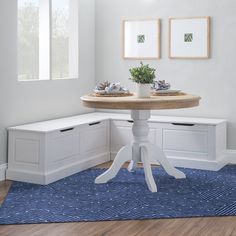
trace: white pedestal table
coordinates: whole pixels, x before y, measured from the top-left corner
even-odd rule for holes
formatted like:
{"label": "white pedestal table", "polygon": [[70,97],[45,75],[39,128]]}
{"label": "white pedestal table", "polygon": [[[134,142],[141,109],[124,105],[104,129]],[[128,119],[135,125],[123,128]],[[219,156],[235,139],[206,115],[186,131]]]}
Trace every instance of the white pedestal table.
{"label": "white pedestal table", "polygon": [[156,145],[150,143],[148,137],[149,131],[148,120],[150,117],[150,111],[154,109],[156,110],[161,109],[171,109],[188,108],[198,106],[199,104],[200,97],[187,94],[183,94],[178,96],[152,96],[149,98],[138,98],[134,95],[125,97],[97,97],[93,95],[86,95],[81,98],[84,106],[92,108],[113,109],[126,109],[131,110],[131,117],[133,121],[132,131],[133,135],[133,141],[129,144],[121,148],[117,154],[110,168],[94,180],[96,184],[106,183],[110,180],[115,177],[122,166],[125,162],[130,161],[128,168],[129,171],[134,171],[138,162],[142,162],[144,170],[146,182],[150,191],[153,192],[157,192],[157,187],[152,174],[151,163],[156,163],[161,164],[165,171],[170,175],[178,179],[182,178],[186,178],[185,174],[171,165],[161,148]]}

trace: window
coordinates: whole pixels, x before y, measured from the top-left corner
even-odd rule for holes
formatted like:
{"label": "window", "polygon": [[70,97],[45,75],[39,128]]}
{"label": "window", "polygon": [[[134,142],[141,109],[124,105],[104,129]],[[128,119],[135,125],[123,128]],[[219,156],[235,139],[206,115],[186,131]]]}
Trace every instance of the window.
{"label": "window", "polygon": [[70,78],[78,78],[78,50],[78,0],[18,0],[18,80],[22,81],[33,80],[65,79]]}

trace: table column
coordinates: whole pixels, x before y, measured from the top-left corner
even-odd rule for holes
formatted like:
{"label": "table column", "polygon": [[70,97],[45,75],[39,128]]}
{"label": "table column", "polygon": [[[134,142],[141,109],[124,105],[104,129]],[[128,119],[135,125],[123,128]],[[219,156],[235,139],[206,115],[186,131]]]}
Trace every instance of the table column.
{"label": "table column", "polygon": [[148,187],[151,192],[157,192],[157,187],[153,177],[151,167],[151,163],[160,163],[168,174],[176,178],[185,178],[185,174],[172,166],[167,159],[163,151],[156,145],[150,143],[148,137],[149,131],[148,120],[150,117],[150,110],[131,110],[131,117],[134,122],[132,127],[133,139],[132,143],[129,144],[120,149],[115,158],[110,168],[102,174],[96,178],[95,183],[105,183],[114,178],[124,163],[128,161],[131,161],[128,167],[128,171],[135,171],[137,163],[141,161],[143,165],[146,180]]}

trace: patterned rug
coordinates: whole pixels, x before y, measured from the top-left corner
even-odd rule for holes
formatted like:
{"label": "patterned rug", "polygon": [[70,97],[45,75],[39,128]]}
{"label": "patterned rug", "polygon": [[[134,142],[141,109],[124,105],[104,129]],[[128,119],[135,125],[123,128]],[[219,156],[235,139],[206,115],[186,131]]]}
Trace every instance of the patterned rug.
{"label": "patterned rug", "polygon": [[151,193],[148,189],[144,179],[143,169],[138,169],[135,173],[130,173],[125,169],[121,169],[116,178],[106,184],[95,185],[94,180],[99,174],[103,173],[105,169],[89,169],[46,186],[37,185],[18,182],[14,182],[5,201],[0,208],[0,224],[23,224],[30,223],[63,222],[101,221],[169,218],[215,216],[232,216],[236,215],[236,166],[227,166],[218,172],[187,169],[180,168],[187,175],[186,179],[177,180],[167,175],[164,170],[160,167],[153,169],[154,176],[158,189],[158,193]]}

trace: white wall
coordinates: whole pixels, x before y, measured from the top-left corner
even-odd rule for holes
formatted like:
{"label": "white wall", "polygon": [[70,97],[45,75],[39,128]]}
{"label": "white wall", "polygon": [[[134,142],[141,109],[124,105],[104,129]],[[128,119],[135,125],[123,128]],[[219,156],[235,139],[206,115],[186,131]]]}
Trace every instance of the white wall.
{"label": "white wall", "polygon": [[[16,6],[17,0],[0,0],[0,131],[0,164],[6,163],[7,145],[7,135],[6,128],[9,126],[60,117],[92,111],[83,107],[80,101],[80,96],[89,92],[95,83],[94,58],[94,44],[96,39],[96,82],[105,80],[120,81],[133,91],[134,84],[128,80],[129,75],[128,68],[138,65],[139,61],[125,60],[121,58],[122,50],[121,46],[122,34],[121,20],[126,19],[133,19],[159,17],[162,19],[162,59],[157,61],[148,61],[151,65],[157,67],[158,79],[165,79],[171,82],[172,86],[202,96],[201,107],[176,111],[158,111],[154,113],[163,114],[225,118],[229,121],[228,130],[228,148],[236,149],[236,93],[236,61],[235,57],[236,47],[236,35],[235,31],[236,19],[236,0],[230,0],[225,1],[205,0],[96,0],[96,18],[94,19],[94,0],[80,0],[80,80],[59,81],[17,82],[16,45]],[[212,58],[208,60],[168,60],[168,17],[175,16],[202,16],[208,15],[212,17]],[[94,32],[96,26],[96,37]]]}
{"label": "white wall", "polygon": [[[128,19],[153,18],[157,17],[162,19],[162,56],[161,60],[155,61],[148,61],[149,64],[157,68],[157,79],[164,79],[170,82],[173,88],[179,88],[190,93],[200,95],[202,98],[201,105],[197,108],[167,111],[155,111],[155,114],[168,115],[226,118],[228,121],[228,149],[236,149],[236,61],[236,33],[235,29],[236,21],[236,0],[219,1],[211,0],[96,0],[96,61],[96,78],[97,82],[106,80],[113,81],[119,81],[131,90],[134,90],[134,84],[128,80],[129,74],[128,69],[139,64],[139,61],[127,60],[122,60],[122,19]],[[212,57],[208,60],[173,60],[168,59],[168,17],[179,17],[189,16],[211,16],[212,20],[211,40],[212,48]]]}
{"label": "white wall", "polygon": [[7,135],[6,128],[10,126],[30,122],[44,120],[76,114],[83,113],[91,110],[85,109],[80,102],[80,96],[89,92],[94,85],[94,59],[95,55],[94,42],[95,38],[94,19],[94,0],[80,0],[80,14],[79,18],[80,22],[80,79],[76,80],[43,81],[27,82],[18,82],[17,77],[16,46],[17,0],[0,0],[0,30],[1,34],[0,39],[0,164],[5,163],[7,154]]}

